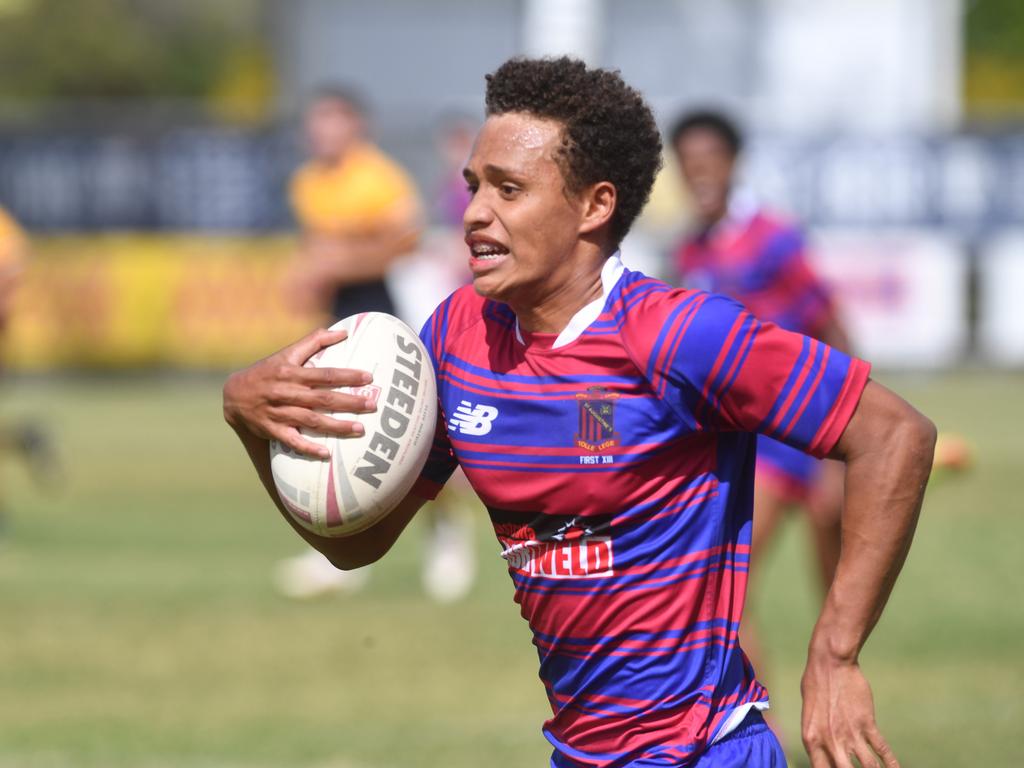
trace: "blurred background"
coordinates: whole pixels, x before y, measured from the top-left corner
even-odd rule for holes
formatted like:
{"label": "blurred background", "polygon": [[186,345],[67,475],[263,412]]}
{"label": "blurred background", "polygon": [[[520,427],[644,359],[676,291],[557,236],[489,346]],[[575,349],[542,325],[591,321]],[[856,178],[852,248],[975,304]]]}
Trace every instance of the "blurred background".
{"label": "blurred background", "polygon": [[[906,572],[864,656],[885,731],[906,766],[1021,766],[1023,578],[1020,430],[1024,423],[1024,4],[1008,0],[355,0],[0,0],[0,224],[0,238],[15,244],[0,377],[0,766],[543,766],[548,750],[538,727],[549,712],[530,643],[482,511],[475,511],[479,577],[464,600],[439,605],[424,596],[419,577],[422,539],[408,534],[359,593],[294,602],[274,592],[270,569],[299,542],[276,517],[219,413],[224,373],[275,350],[323,321],[320,313],[288,301],[285,288],[300,236],[289,202],[289,179],[305,157],[301,115],[316,87],[345,83],[363,96],[370,135],[414,180],[428,225],[416,250],[397,259],[387,279],[401,315],[416,326],[464,276],[444,192],[453,168],[445,130],[482,121],[483,77],[511,55],[570,53],[614,69],[647,96],[665,130],[681,111],[698,106],[726,109],[749,137],[740,174],[762,201],[806,225],[812,262],[830,285],[857,352],[875,364],[876,376],[916,404],[969,450],[962,472],[935,476]],[[798,682],[817,597],[801,527],[788,527],[749,606],[762,623],[775,709],[795,765],[801,765]],[[622,248],[626,265],[673,280],[672,252],[695,215],[669,154],[647,213]]]}

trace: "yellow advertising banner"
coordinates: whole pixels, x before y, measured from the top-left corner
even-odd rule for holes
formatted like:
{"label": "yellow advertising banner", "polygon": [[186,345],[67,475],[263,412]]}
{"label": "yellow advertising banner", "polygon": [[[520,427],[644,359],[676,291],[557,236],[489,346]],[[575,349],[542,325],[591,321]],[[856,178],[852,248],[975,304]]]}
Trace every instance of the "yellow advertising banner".
{"label": "yellow advertising banner", "polygon": [[288,237],[223,237],[112,235],[38,238],[33,241],[33,252],[15,297],[4,345],[3,364],[15,370],[43,370],[61,367],[98,368],[153,366],[197,368],[221,368],[248,363],[298,338],[324,319],[289,309],[284,300],[283,279],[296,243]]}

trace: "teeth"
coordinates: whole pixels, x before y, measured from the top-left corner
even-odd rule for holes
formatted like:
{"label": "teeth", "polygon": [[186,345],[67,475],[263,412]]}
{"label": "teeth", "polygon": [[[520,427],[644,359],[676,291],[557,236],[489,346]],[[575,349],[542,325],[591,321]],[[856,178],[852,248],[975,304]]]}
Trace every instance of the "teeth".
{"label": "teeth", "polygon": [[481,243],[473,246],[471,250],[475,258],[479,260],[492,260],[509,251],[505,248],[495,244],[485,244]]}

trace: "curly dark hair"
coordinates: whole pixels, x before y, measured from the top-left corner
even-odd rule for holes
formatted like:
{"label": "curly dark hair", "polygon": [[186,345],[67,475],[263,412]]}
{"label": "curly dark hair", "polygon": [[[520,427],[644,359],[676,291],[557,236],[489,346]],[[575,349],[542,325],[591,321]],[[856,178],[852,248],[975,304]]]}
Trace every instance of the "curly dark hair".
{"label": "curly dark hair", "polygon": [[538,59],[512,58],[486,77],[486,112],[488,116],[519,112],[561,122],[564,126],[561,150],[556,158],[569,191],[576,193],[587,186],[603,181],[611,182],[617,190],[617,204],[610,223],[610,234],[614,244],[618,245],[648,200],[657,173],[661,166],[661,139],[653,114],[640,93],[625,83],[618,72],[588,67],[584,62],[568,57]]}

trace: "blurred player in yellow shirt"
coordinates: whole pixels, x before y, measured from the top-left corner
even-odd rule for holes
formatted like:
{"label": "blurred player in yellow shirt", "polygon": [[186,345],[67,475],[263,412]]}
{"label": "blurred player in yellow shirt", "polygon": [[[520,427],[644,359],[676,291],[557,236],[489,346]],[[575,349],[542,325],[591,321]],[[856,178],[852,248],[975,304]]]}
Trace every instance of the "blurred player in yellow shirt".
{"label": "blurred player in yellow shirt", "polygon": [[338,87],[321,88],[307,109],[304,126],[310,158],[292,177],[289,193],[292,209],[301,230],[302,241],[290,284],[293,299],[302,307],[322,309],[339,318],[363,311],[395,312],[384,278],[395,257],[415,249],[422,227],[421,205],[409,174],[367,139],[365,115],[357,97]]}
{"label": "blurred player in yellow shirt", "polygon": [[[289,192],[291,206],[301,232],[301,242],[288,285],[292,300],[299,309],[323,311],[338,319],[360,312],[375,311],[397,314],[384,278],[397,257],[416,249],[423,226],[423,214],[415,185],[404,169],[368,140],[365,111],[358,96],[344,88],[333,86],[319,89],[307,109],[303,127],[310,157],[292,176]],[[469,591],[474,575],[471,529],[455,511],[434,503],[425,516],[429,529],[424,555],[423,583],[428,595],[440,602],[453,602]],[[352,592],[364,587],[370,569],[339,571],[312,548],[305,554],[281,562],[275,578],[280,591],[294,597],[308,597],[327,592]]]}
{"label": "blurred player in yellow shirt", "polygon": [[[54,487],[59,484],[59,478],[62,471],[50,440],[45,431],[32,421],[23,421],[11,424],[0,424],[0,454],[17,453],[26,461],[37,483],[43,487]],[[11,316],[16,289],[20,283],[29,251],[29,241],[24,231],[9,213],[0,206],[0,345],[2,345]],[[0,522],[2,522],[3,501],[0,497]],[[0,357],[0,370],[4,361]]]}
{"label": "blurred player in yellow shirt", "polygon": [[15,289],[19,281],[27,253],[27,239],[22,229],[4,209],[0,207],[0,333],[4,332],[8,323]]}

